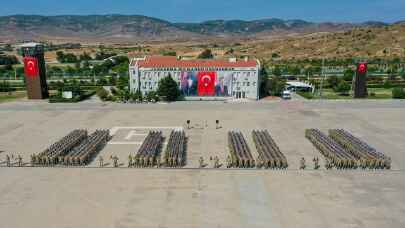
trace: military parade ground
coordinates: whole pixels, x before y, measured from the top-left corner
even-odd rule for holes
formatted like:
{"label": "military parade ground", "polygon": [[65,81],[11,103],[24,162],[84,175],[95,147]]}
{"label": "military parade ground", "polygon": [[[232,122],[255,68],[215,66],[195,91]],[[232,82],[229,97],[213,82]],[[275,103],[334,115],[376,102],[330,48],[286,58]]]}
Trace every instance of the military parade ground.
{"label": "military parade ground", "polygon": [[3,103],[0,108],[0,220],[3,227],[118,227],[283,227],[405,227],[405,139],[405,103],[393,100],[308,101],[302,100],[280,101],[225,102],[195,101],[149,104],[125,104],[88,101],[75,104],[50,104],[45,101],[22,101]]}

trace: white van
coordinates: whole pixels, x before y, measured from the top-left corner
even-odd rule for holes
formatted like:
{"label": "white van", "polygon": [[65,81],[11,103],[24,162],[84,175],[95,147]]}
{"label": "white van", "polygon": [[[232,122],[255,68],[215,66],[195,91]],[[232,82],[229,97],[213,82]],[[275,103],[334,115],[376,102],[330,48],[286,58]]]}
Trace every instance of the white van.
{"label": "white van", "polygon": [[284,90],[286,91],[283,91],[282,95],[282,99],[287,100],[291,99],[291,92],[288,90]]}

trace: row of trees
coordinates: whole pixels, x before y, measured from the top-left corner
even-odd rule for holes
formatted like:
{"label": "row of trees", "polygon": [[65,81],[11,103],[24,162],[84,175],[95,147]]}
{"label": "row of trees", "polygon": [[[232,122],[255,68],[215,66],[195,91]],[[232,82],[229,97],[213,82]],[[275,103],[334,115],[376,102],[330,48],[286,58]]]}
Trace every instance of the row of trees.
{"label": "row of trees", "polygon": [[19,62],[16,56],[12,55],[0,55],[0,65],[5,65],[9,67],[15,64],[19,64]]}
{"label": "row of trees", "polygon": [[64,67],[53,66],[47,68],[47,74],[50,76],[94,76],[92,75],[100,76],[109,74],[113,72],[121,76],[128,76],[129,61],[128,57],[124,56],[116,56],[112,60],[108,60],[104,61],[100,64],[91,65],[87,60],[80,62],[75,62],[74,67],[70,66]]}
{"label": "row of trees", "polygon": [[72,53],[65,53],[62,51],[57,51],[56,54],[56,58],[58,62],[63,63],[74,63],[86,61],[97,60],[104,60],[110,57],[118,55],[115,53],[107,53],[103,51],[97,52],[94,58],[92,58],[89,54],[85,52],[79,55],[78,56]]}

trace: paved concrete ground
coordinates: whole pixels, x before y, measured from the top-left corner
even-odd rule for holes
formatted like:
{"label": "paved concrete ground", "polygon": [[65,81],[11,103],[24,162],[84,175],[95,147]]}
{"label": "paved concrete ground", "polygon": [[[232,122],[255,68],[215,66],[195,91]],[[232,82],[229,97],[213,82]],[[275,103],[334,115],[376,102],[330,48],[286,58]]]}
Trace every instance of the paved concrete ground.
{"label": "paved concrete ground", "polygon": [[[233,103],[209,102],[180,102],[172,104],[144,104],[140,105],[84,103],[80,104],[48,104],[44,102],[25,101],[0,104],[0,152],[0,160],[4,161],[6,153],[21,154],[27,162],[31,153],[41,151],[74,128],[87,128],[92,131],[98,128],[115,129],[116,134],[110,143],[99,154],[106,159],[111,155],[117,155],[125,168],[128,154],[136,152],[147,130],[140,127],[185,127],[185,120],[190,119],[194,128],[186,130],[189,137],[187,169],[198,167],[198,157],[218,156],[223,160],[226,156],[226,131],[239,128],[245,135],[255,157],[257,153],[250,136],[251,129],[268,129],[289,161],[290,167],[285,171],[263,170],[161,169],[89,168],[0,168],[0,227],[84,227],[88,228],[117,227],[316,227],[405,227],[405,131],[404,127],[405,103],[397,101],[296,101]],[[345,128],[393,158],[392,171],[355,171],[297,170],[300,158],[305,157],[307,161],[320,155],[304,137],[304,130],[311,127],[325,130],[332,128]],[[215,119],[221,120],[222,129],[215,129]],[[97,159],[89,166],[97,168]],[[164,133],[167,137],[171,129],[164,129]]]}

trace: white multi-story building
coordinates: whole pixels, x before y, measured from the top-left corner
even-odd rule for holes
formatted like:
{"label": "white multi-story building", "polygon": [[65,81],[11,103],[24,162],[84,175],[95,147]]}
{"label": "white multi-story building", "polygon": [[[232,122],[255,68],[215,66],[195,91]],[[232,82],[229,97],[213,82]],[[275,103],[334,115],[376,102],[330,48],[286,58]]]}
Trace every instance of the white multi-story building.
{"label": "white multi-story building", "polygon": [[212,96],[257,99],[259,99],[259,93],[260,81],[259,77],[260,61],[246,59],[237,61],[234,57],[228,60],[185,60],[172,56],[148,56],[150,57],[132,59],[129,66],[130,84],[131,92],[141,91],[144,95],[151,91],[156,91],[160,80],[165,77],[170,75],[178,84],[181,91],[184,96]]}

